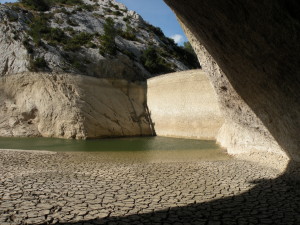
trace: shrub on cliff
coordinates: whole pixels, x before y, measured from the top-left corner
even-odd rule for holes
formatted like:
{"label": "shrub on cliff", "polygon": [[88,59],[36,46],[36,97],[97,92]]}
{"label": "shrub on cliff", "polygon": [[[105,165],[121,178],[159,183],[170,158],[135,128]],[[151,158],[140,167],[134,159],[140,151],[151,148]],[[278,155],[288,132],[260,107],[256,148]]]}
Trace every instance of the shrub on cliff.
{"label": "shrub on cliff", "polygon": [[81,0],[47,0],[46,1],[50,3],[48,4],[55,5],[59,4],[70,5],[82,5],[85,3]]}
{"label": "shrub on cliff", "polygon": [[173,55],[179,60],[185,64],[190,66],[191,67],[196,69],[197,68],[201,68],[201,67],[198,60],[197,56],[192,47],[190,44],[185,44],[185,46],[174,46],[174,50]]}
{"label": "shrub on cliff", "polygon": [[136,30],[131,26],[127,23],[126,25],[126,29],[125,31],[121,31],[120,34],[120,36],[126,39],[131,41],[135,41],[137,40],[136,36],[135,32],[136,34]]}
{"label": "shrub on cliff", "polygon": [[28,33],[32,38],[34,42],[39,47],[41,43],[41,39],[47,40],[51,45],[63,44],[67,42],[67,37],[64,32],[64,31],[58,28],[53,28],[49,27],[47,22],[50,16],[52,15],[43,15],[45,14],[38,16],[34,17],[30,25],[29,24],[30,29]]}
{"label": "shrub on cliff", "polygon": [[46,36],[50,33],[50,29],[48,26],[47,22],[47,18],[43,15],[39,16],[34,16],[29,26],[30,27],[30,31],[29,29],[28,33],[32,38],[35,44],[38,45],[39,45],[42,37]]}
{"label": "shrub on cliff", "polygon": [[29,67],[28,69],[31,71],[36,72],[47,69],[48,67],[47,63],[43,57],[38,57],[40,58],[32,59],[31,57]]}
{"label": "shrub on cliff", "polygon": [[116,42],[115,44],[115,39],[117,35],[117,30],[116,30],[114,22],[112,18],[107,18],[105,23],[104,26],[104,36],[103,34],[100,38],[101,45],[100,50],[100,54],[103,54],[116,55],[117,49]]}
{"label": "shrub on cliff", "polygon": [[32,54],[34,51],[33,47],[31,46],[30,41],[28,38],[27,36],[23,42],[24,47],[26,48],[29,54]]}
{"label": "shrub on cliff", "polygon": [[81,4],[72,12],[74,13],[78,11],[82,12],[83,11],[87,11],[91,12],[97,9],[97,5]]}
{"label": "shrub on cliff", "polygon": [[196,57],[196,53],[195,53],[193,48],[189,41],[185,42],[184,42],[183,46],[186,51],[190,52],[190,53],[195,55]]}
{"label": "shrub on cliff", "polygon": [[65,50],[70,51],[74,51],[80,49],[80,47],[84,46],[90,43],[93,37],[93,35],[85,32],[80,32],[82,33],[77,34],[70,39],[69,39],[64,48]]}
{"label": "shrub on cliff", "polygon": [[59,5],[84,5],[83,1],[81,0],[19,0],[20,3],[24,5],[23,6],[32,10],[41,11],[48,11],[52,6]]}
{"label": "shrub on cliff", "polygon": [[162,32],[161,28],[154,26],[148,23],[146,23],[146,25],[149,31],[153,32],[154,34],[161,38],[164,38],[165,37],[163,31]]}
{"label": "shrub on cliff", "polygon": [[141,57],[141,61],[144,66],[150,73],[155,74],[161,74],[165,73],[174,72],[174,71],[169,63],[168,65],[165,60],[161,57],[159,56],[158,51],[157,49],[152,46],[148,47],[143,53]]}
{"label": "shrub on cliff", "polygon": [[48,11],[50,8],[50,6],[46,0],[20,0],[19,2],[21,3],[26,7],[33,10],[42,11]]}
{"label": "shrub on cliff", "polygon": [[184,63],[184,64],[189,66],[189,67],[194,69],[201,68],[197,56],[189,42],[185,42],[183,46],[179,46],[175,43],[173,39],[166,37],[163,40],[165,45],[163,45],[163,51],[160,52],[160,56],[161,55],[165,57],[169,57],[174,58]]}

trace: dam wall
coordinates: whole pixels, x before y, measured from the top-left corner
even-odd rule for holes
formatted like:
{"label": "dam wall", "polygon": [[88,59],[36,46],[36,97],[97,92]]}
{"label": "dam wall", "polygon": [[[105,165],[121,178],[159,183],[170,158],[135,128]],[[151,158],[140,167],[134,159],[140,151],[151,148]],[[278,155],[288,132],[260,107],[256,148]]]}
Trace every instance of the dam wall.
{"label": "dam wall", "polygon": [[224,121],[219,108],[216,94],[205,73],[200,70],[190,70],[192,71],[187,71],[168,74],[148,79],[147,84],[147,103],[154,128],[158,136],[164,136],[203,139],[216,139],[218,132]]}

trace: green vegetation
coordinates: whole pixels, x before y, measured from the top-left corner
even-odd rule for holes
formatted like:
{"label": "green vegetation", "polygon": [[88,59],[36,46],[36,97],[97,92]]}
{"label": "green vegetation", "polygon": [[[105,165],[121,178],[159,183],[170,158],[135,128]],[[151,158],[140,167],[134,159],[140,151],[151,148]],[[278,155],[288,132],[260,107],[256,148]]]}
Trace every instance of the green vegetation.
{"label": "green vegetation", "polygon": [[[80,33],[71,28],[79,24],[72,17],[72,13],[79,11],[93,11],[98,5],[87,5],[81,0],[19,0],[18,6],[38,11],[47,11],[53,6],[62,5],[67,6],[76,5],[71,13],[67,7],[56,8],[55,12],[35,12],[31,13],[32,17],[29,25],[28,36],[23,42],[23,44],[31,56],[30,67],[32,71],[35,71],[47,68],[47,64],[44,58],[33,58],[34,52],[34,46],[43,46],[47,51],[45,43],[47,43],[58,48],[65,50],[64,54],[67,60],[73,67],[80,71],[84,71],[84,67],[81,59],[74,58],[70,57],[75,54],[71,52],[77,51],[84,46],[88,48],[98,48],[101,55],[108,56],[115,56],[118,51],[126,55],[132,60],[137,60],[136,55],[126,49],[118,49],[116,42],[116,38],[118,35],[127,40],[134,41],[138,41],[136,34],[139,28],[135,28],[130,25],[130,16],[122,18],[126,23],[126,30],[117,29],[112,18],[107,18],[103,27],[104,31],[104,35],[95,34],[91,34],[84,32]],[[167,59],[175,59],[182,62],[186,65],[192,68],[199,68],[200,66],[196,55],[191,45],[187,42],[182,46],[178,46],[172,39],[165,37],[161,29],[150,24],[146,24],[146,28],[150,34],[150,37],[160,38],[159,44],[149,42],[148,47],[142,54],[140,61],[149,72],[153,74],[159,74],[173,72],[175,67],[173,63],[168,63]],[[64,20],[60,18],[61,15],[55,17],[55,13],[63,13],[68,15],[66,21],[70,26],[64,29],[56,28],[52,28],[49,21],[53,21],[58,24],[63,24]],[[106,8],[106,11],[115,15],[122,15],[121,10],[116,5],[112,5],[113,10]],[[99,18],[105,17],[95,12],[93,16]],[[13,21],[17,18],[12,14],[10,20]],[[100,44],[100,48],[99,43],[92,41],[99,38]]]}
{"label": "green vegetation", "polygon": [[41,38],[48,38],[49,33],[51,33],[51,29],[52,28],[48,27],[47,21],[47,17],[46,16],[42,14],[43,15],[33,17],[33,18],[29,26],[30,27],[30,31],[29,29],[28,33],[32,38],[36,46],[40,46],[41,40]]}
{"label": "green vegetation", "polygon": [[58,28],[53,28],[49,27],[47,22],[50,15],[48,15],[42,14],[42,15],[34,17],[32,20],[31,24],[29,25],[30,29],[28,33],[32,38],[36,46],[40,46],[41,44],[41,39],[48,40],[49,44],[56,45],[60,43],[66,43],[68,38],[65,34],[64,31]]}
{"label": "green vegetation", "polygon": [[183,46],[186,51],[190,52],[190,53],[195,55],[196,57],[196,53],[195,53],[193,48],[191,44],[189,43],[191,42],[184,42]]}
{"label": "green vegetation", "polygon": [[76,31],[71,27],[65,27],[64,30],[65,31],[67,32],[72,36],[76,35]]}
{"label": "green vegetation", "polygon": [[[82,73],[86,72],[87,67],[86,66],[86,65],[91,63],[91,61],[87,59],[86,58],[79,55],[69,54],[64,54],[64,57],[71,66],[73,68]],[[65,71],[69,71],[70,68],[66,67],[65,70]]]}
{"label": "green vegetation", "polygon": [[33,54],[34,51],[32,46],[31,45],[29,40],[28,37],[26,38],[25,39],[23,42],[24,47],[26,48],[29,54]]}
{"label": "green vegetation", "polygon": [[135,33],[137,32],[133,27],[129,25],[129,23],[126,24],[126,29],[125,31],[121,31],[120,34],[120,36],[128,40],[135,41],[137,40]]}
{"label": "green vegetation", "polygon": [[62,13],[67,15],[71,15],[72,13],[65,8],[60,8],[54,11],[55,15],[57,13]]}
{"label": "green vegetation", "polygon": [[87,44],[91,43],[92,38],[93,40],[93,35],[85,32],[80,32],[82,33],[77,34],[70,39],[69,39],[64,48],[67,51],[74,51],[79,49],[83,46],[87,45]]}
{"label": "green vegetation", "polygon": [[45,1],[50,5],[70,5],[68,6],[77,5],[84,5],[84,2],[81,0],[43,0]]}
{"label": "green vegetation", "polygon": [[97,6],[96,5],[82,4],[78,6],[76,10],[74,10],[75,12],[78,11],[87,11],[91,12],[95,10],[96,10]]}
{"label": "green vegetation", "polygon": [[47,69],[48,67],[47,63],[43,57],[41,58],[32,59],[31,57],[30,61],[29,70],[32,71],[36,72],[38,71]]}
{"label": "green vegetation", "polygon": [[25,7],[32,10],[41,11],[48,11],[52,6],[61,5],[66,5],[70,6],[77,5],[85,5],[83,1],[81,0],[19,0],[20,3]]}
{"label": "green vegetation", "polygon": [[93,17],[96,18],[104,18],[104,15],[96,13],[93,13]]}
{"label": "green vegetation", "polygon": [[165,36],[162,30],[160,29],[162,28],[156,27],[148,23],[146,24],[147,26],[149,31],[152,32],[160,38],[165,38]]}
{"label": "green vegetation", "polygon": [[186,46],[189,44],[185,44],[187,45],[183,47],[175,45],[177,46],[174,47],[174,51],[172,52],[175,58],[182,62],[186,65],[188,65],[193,68],[201,68],[200,64],[199,63],[198,59],[192,47]]}
{"label": "green vegetation", "polygon": [[106,14],[112,13],[112,10],[109,8],[103,7],[104,11],[105,9]]}
{"label": "green vegetation", "polygon": [[113,10],[112,15],[119,16],[123,16],[123,13],[117,10],[118,11],[114,11]]}
{"label": "green vegetation", "polygon": [[189,42],[185,42],[183,46],[179,46],[175,43],[173,39],[166,37],[162,39],[164,43],[163,47],[160,51],[160,55],[167,57],[174,58],[182,62],[186,65],[190,67],[195,69],[197,68],[201,68],[197,56]]}
{"label": "green vegetation", "polygon": [[159,55],[158,51],[155,47],[151,46],[145,50],[142,55],[141,60],[142,63],[147,70],[153,74],[159,74],[173,72],[175,71],[172,69],[170,64],[166,63],[166,61]]}
{"label": "green vegetation", "polygon": [[82,63],[83,62],[77,59],[72,59],[71,62],[72,67],[81,72],[85,72],[86,68],[86,66]]}
{"label": "green vegetation", "polygon": [[73,26],[78,26],[78,23],[75,21],[69,18],[67,20],[68,25]]}
{"label": "green vegetation", "polygon": [[[55,46],[59,45],[63,46],[65,50],[70,51],[74,51],[80,49],[81,46],[85,46],[95,47],[91,42],[94,36],[94,35],[83,32],[76,34],[74,30],[70,27],[64,29],[69,32],[73,36],[71,37],[67,36],[63,30],[58,28],[52,28],[48,25],[47,20],[50,15],[41,14],[40,16],[35,16],[32,20],[31,24],[29,25],[30,29],[28,32],[36,46],[40,46],[42,42],[41,41],[42,39],[47,41],[51,45]],[[29,41],[25,40],[23,43],[29,52],[30,51],[29,46]]]}
{"label": "green vegetation", "polygon": [[120,53],[121,52],[126,55],[132,60],[135,60],[136,58],[135,54],[132,52],[126,49],[120,49]]}
{"label": "green vegetation", "polygon": [[100,54],[103,54],[116,55],[117,51],[117,47],[115,41],[115,39],[117,35],[117,30],[116,30],[114,22],[112,18],[108,18],[107,17],[106,22],[104,25],[104,36],[103,34],[100,38],[101,44],[100,50]]}
{"label": "green vegetation", "polygon": [[117,10],[113,11],[113,10],[110,9],[112,8],[108,8],[104,7],[104,9],[107,15],[124,16],[123,15],[123,13],[121,11]]}
{"label": "green vegetation", "polygon": [[67,37],[64,32],[64,31],[58,28],[50,28],[50,31],[48,35],[49,36],[43,37],[50,43],[48,44],[55,45],[62,43],[66,43],[68,38]]}
{"label": "green vegetation", "polygon": [[189,42],[184,43],[184,46],[179,46],[175,43],[173,39],[166,37],[165,36],[162,31],[159,27],[156,27],[150,24],[147,24],[148,30],[153,33],[160,38],[164,44],[162,46],[163,49],[159,49],[159,55],[163,56],[164,57],[174,58],[182,62],[186,65],[192,68],[201,68],[201,67],[197,58],[196,54],[193,49]]}
{"label": "green vegetation", "polygon": [[132,17],[128,16],[127,16],[123,18],[123,21],[127,23],[131,20]]}
{"label": "green vegetation", "polygon": [[8,11],[6,13],[7,17],[10,22],[16,22],[18,20],[18,16]]}
{"label": "green vegetation", "polygon": [[109,2],[109,6],[115,8],[117,10],[119,10],[119,6],[111,3],[112,2]]}
{"label": "green vegetation", "polygon": [[61,18],[55,17],[54,20],[55,23],[60,24],[60,25],[64,23],[64,20]]}
{"label": "green vegetation", "polygon": [[23,4],[23,6],[24,6],[29,9],[39,11],[47,11],[51,8],[50,7],[46,0],[20,0],[19,2]]}

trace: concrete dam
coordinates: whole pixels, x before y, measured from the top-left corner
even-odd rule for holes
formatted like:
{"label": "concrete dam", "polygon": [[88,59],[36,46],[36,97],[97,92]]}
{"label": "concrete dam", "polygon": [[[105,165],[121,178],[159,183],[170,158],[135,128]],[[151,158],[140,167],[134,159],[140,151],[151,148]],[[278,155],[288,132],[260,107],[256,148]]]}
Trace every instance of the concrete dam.
{"label": "concrete dam", "polygon": [[158,136],[163,136],[187,138],[208,139],[216,139],[218,132],[224,122],[224,118],[221,114],[218,103],[216,94],[206,74],[200,70],[192,70],[164,75],[152,78],[147,81],[147,102],[155,131]]}

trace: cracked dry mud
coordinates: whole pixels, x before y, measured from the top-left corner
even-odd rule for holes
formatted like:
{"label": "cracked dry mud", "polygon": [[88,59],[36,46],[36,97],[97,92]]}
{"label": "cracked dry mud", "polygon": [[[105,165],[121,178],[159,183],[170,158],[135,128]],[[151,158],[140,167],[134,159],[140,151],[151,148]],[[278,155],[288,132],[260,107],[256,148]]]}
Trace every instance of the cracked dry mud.
{"label": "cracked dry mud", "polygon": [[284,180],[276,170],[248,162],[231,159],[220,161],[176,162],[142,163],[137,160],[130,163],[121,160],[117,161],[111,160],[108,155],[101,153],[59,153],[15,151],[0,151],[0,224],[112,224],[177,224],[300,224],[299,210],[300,198],[299,190]]}

